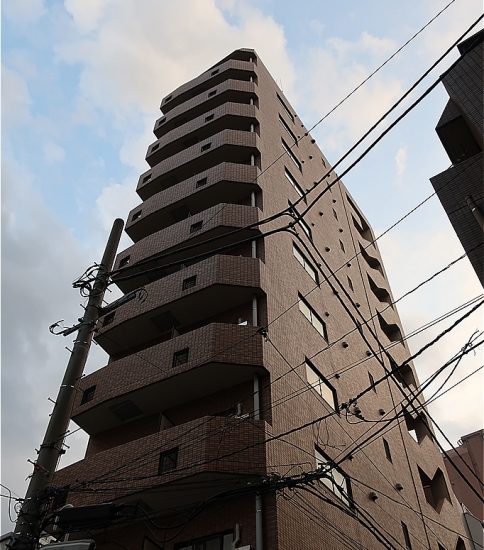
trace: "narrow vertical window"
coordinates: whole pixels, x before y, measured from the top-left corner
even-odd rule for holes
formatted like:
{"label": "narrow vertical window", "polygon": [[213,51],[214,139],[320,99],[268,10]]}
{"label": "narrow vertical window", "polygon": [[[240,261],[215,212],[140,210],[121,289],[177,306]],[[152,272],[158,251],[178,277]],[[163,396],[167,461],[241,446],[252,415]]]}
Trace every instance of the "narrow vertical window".
{"label": "narrow vertical window", "polygon": [[306,359],[305,363],[307,380],[310,386],[321,395],[321,396],[328,405],[336,411],[338,408],[336,391],[311,363]]}
{"label": "narrow vertical window", "polygon": [[412,548],[409,532],[406,524],[402,521],[401,523],[402,529],[403,534],[406,548],[409,550],[413,549]]}
{"label": "narrow vertical window", "polygon": [[282,144],[283,148],[289,157],[298,168],[301,172],[302,171],[302,167],[301,163],[291,149],[283,139],[281,139]]}
{"label": "narrow vertical window", "polygon": [[392,458],[390,448],[388,443],[386,439],[384,438],[382,438],[384,448],[386,457],[389,462],[392,463]]}
{"label": "narrow vertical window", "polygon": [[299,293],[299,309],[312,325],[320,334],[328,342],[328,337],[326,325],[322,319],[319,316]]}
{"label": "narrow vertical window", "polygon": [[348,285],[352,292],[353,290],[354,292],[354,287],[351,279],[348,275],[347,277]]}
{"label": "narrow vertical window", "polygon": [[368,376],[371,389],[376,393],[377,393],[377,390],[375,386],[375,382],[374,378],[370,372],[368,372]]}
{"label": "narrow vertical window", "polygon": [[317,284],[319,284],[318,274],[316,270],[308,259],[304,255],[297,246],[293,244],[293,254],[300,264]]}

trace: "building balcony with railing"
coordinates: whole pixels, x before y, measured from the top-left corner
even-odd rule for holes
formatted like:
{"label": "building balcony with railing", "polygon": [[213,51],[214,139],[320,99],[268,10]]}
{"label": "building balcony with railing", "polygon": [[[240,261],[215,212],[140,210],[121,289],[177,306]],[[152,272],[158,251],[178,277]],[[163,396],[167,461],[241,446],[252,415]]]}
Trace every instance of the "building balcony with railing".
{"label": "building balcony with railing", "polygon": [[[222,203],[145,237],[119,254],[114,265],[115,270],[129,268],[114,275],[113,279],[123,292],[128,292],[166,275],[167,271],[178,269],[181,263],[192,263],[201,259],[200,255],[208,255],[211,251],[221,247],[229,247],[241,241],[248,241],[261,234],[258,226],[248,228],[259,220],[260,210],[256,207]],[[230,249],[225,252],[230,255]]]}
{"label": "building balcony with railing", "polygon": [[143,238],[172,224],[199,213],[222,202],[236,204],[244,202],[250,204],[250,193],[260,190],[257,180],[259,169],[255,166],[224,162],[213,167],[152,196],[136,207],[129,213],[126,225],[126,233],[136,242]]}
{"label": "building balcony with railing", "polygon": [[144,200],[161,191],[184,180],[192,177],[223,162],[228,162],[247,165],[260,163],[260,151],[259,138],[258,133],[247,128],[247,131],[226,129],[160,162],[140,176],[137,189],[138,195]]}
{"label": "building balcony with railing", "polygon": [[69,486],[69,502],[75,505],[85,505],[111,501],[142,504],[161,513],[170,513],[205,500],[221,492],[244,486],[248,481],[266,473],[265,447],[264,443],[267,426],[265,421],[235,417],[215,416],[205,416],[180,425],[158,431],[96,453],[55,473],[56,486]]}

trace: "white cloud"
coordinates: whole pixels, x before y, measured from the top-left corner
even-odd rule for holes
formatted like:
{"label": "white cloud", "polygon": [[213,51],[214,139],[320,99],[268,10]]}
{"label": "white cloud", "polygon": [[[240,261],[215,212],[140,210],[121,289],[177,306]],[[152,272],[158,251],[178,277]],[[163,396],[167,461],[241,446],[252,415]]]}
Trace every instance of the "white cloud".
{"label": "white cloud", "polygon": [[[97,242],[91,242],[89,248],[82,248],[77,240],[50,212],[37,189],[36,177],[9,155],[3,159],[2,184],[3,189],[2,212],[2,308],[9,321],[2,324],[2,411],[8,411],[8,422],[2,423],[3,454],[2,458],[3,482],[22,496],[26,487],[25,479],[32,469],[26,458],[35,459],[34,447],[40,443],[45,429],[45,421],[53,406],[46,398],[55,398],[69,356],[64,346],[71,346],[73,339],[49,335],[48,326],[63,317],[67,324],[75,323],[80,314],[79,293],[71,287],[71,281],[87,267],[86,262],[97,260],[93,252]],[[88,363],[102,366],[106,360],[95,346]],[[71,460],[80,459],[83,447],[73,445],[68,455]],[[6,531],[8,521],[4,514],[2,525]],[[83,443],[81,436],[76,441]]]}
{"label": "white cloud", "polygon": [[[462,254],[462,247],[456,237],[438,225],[425,231],[400,227],[398,231],[391,232],[378,242],[394,297],[397,298]],[[397,305],[405,332],[408,333],[482,293],[482,289],[468,260],[464,258],[456,264]],[[483,377],[482,373],[474,376],[470,381],[459,386],[431,405],[430,411],[455,445],[460,436],[482,427],[483,417],[481,392]],[[415,364],[420,381],[424,380],[458,352],[474,331],[482,325],[482,307],[416,360]],[[463,311],[408,341],[411,352],[415,352],[466,312]],[[459,366],[455,374],[446,387],[459,380],[482,364],[482,349],[475,355],[467,355]],[[425,393],[427,399],[451,370],[447,370]],[[448,444],[441,439],[442,444],[448,449]]]}
{"label": "white cloud", "polygon": [[2,3],[2,11],[4,11],[5,15],[16,23],[21,24],[32,24],[45,14],[45,7],[44,0],[8,0]]}
{"label": "white cloud", "polygon": [[[273,72],[285,82],[286,87],[292,85],[293,70],[285,50],[285,40],[282,28],[255,8],[248,10],[237,9],[238,24],[228,23],[223,12],[212,0],[184,0],[184,9],[177,3],[147,0],[142,11],[135,0],[105,4],[102,21],[97,19],[99,4],[91,1],[86,9],[83,2],[68,0],[66,7],[72,17],[74,36],[59,44],[57,51],[59,58],[67,63],[80,64],[81,73],[80,86],[81,96],[97,107],[111,114],[123,124],[133,110],[154,114],[164,94],[206,69],[224,54],[241,47],[253,47],[257,50]],[[92,32],[85,37],[86,19],[91,22],[89,27]]]}
{"label": "white cloud", "polygon": [[357,57],[364,53],[381,59],[396,49],[396,43],[391,39],[384,37],[382,38],[374,36],[364,30],[356,41],[351,41],[336,37],[327,38],[326,44],[332,49],[334,54],[341,60],[349,56],[353,57]]}
{"label": "white cloud", "polygon": [[113,0],[65,0],[64,5],[66,10],[74,19],[81,33],[87,33],[96,29],[104,12],[112,1]]}
{"label": "white cloud", "polygon": [[31,115],[30,110],[32,102],[26,81],[21,74],[10,68],[2,65],[2,123],[4,131],[12,129],[15,126],[26,124],[30,119]]}
{"label": "white cloud", "polygon": [[[308,50],[300,67],[297,81],[305,81],[305,86],[299,91],[298,103],[303,104],[310,118],[315,121],[337,104],[369,75],[375,66],[368,64],[368,58],[364,63],[358,61],[358,56],[354,53],[363,42],[361,38],[355,43],[339,40],[329,40],[325,48],[313,48]],[[361,136],[385,111],[402,93],[402,82],[397,78],[378,74],[369,81],[324,121],[325,133],[323,149],[342,150]]]}
{"label": "white cloud", "polygon": [[[457,2],[448,9],[445,16],[439,18],[438,25],[432,25],[424,35],[421,44],[420,51],[427,57],[436,58],[442,54],[472,24],[482,13],[482,2],[479,0],[467,0],[464,9]],[[425,0],[422,7],[429,13],[434,13],[441,8],[441,4],[435,0]],[[481,21],[468,36],[470,36],[483,27]],[[456,50],[453,57],[457,56]]]}
{"label": "white cloud", "polygon": [[399,177],[403,175],[405,173],[407,164],[407,148],[405,147],[400,147],[397,151],[396,155],[395,156],[395,161],[397,176]]}
{"label": "white cloud", "polygon": [[65,157],[65,150],[57,144],[50,141],[44,142],[43,149],[44,157],[47,163],[52,164],[60,163],[64,161]]}
{"label": "white cloud", "polygon": [[[56,48],[58,58],[66,63],[79,65],[80,75],[79,94],[76,100],[77,109],[73,119],[81,124],[95,124],[95,111],[99,110],[108,115],[112,125],[121,136],[120,159],[122,163],[140,172],[147,168],[144,159],[148,144],[154,140],[152,129],[162,97],[184,82],[196,76],[221,58],[235,49],[243,47],[254,48],[272,73],[290,91],[293,85],[294,71],[286,50],[286,43],[282,27],[254,7],[248,10],[246,3],[236,2],[218,4],[213,0],[183,0],[184,9],[180,9],[180,3],[145,0],[142,10],[137,0],[125,0],[121,3],[72,0],[66,0],[65,6],[72,20],[72,29]],[[97,202],[98,211],[103,225],[109,224],[114,216],[125,215],[127,206],[137,204],[133,185],[138,177],[134,175],[129,183],[110,185],[101,192]],[[230,23],[223,9],[230,10]],[[116,197],[115,189],[120,193],[120,204]]]}

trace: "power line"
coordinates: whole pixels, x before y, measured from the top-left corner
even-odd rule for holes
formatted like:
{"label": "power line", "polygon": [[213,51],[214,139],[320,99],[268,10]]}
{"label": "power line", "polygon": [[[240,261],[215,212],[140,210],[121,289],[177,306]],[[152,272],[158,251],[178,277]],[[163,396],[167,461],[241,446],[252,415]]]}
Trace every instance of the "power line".
{"label": "power line", "polygon": [[[364,333],[360,325],[331,282],[327,279],[330,286],[349,317],[358,329],[359,334],[389,376],[395,383],[397,388],[405,398],[407,396],[396,379],[396,375],[393,368],[388,370],[383,360],[378,357]],[[328,271],[332,274],[341,289],[350,303],[354,308],[356,312],[363,320],[370,333],[380,347],[380,349],[390,362],[392,366],[397,364],[394,359],[381,343],[376,333],[365,321],[352,298],[346,289],[332,271],[327,262],[318,249],[311,240],[311,244]],[[436,439],[436,443],[449,461],[456,469],[456,471],[476,496],[483,502],[484,500],[457,466],[452,459]],[[417,357],[442,337],[441,334],[436,341],[435,339],[411,357],[412,360]],[[459,455],[439,426],[432,420],[439,431],[455,451]],[[324,275],[321,266],[317,264],[318,270]],[[472,309],[471,312],[481,306],[484,301]],[[413,409],[415,407],[410,399],[409,404]],[[409,387],[409,392],[413,395],[413,390]]]}
{"label": "power line", "polygon": [[[295,206],[324,181],[345,158],[389,115],[415,88],[444,58],[452,52],[455,47],[481,20],[484,16],[480,16],[452,45],[412,86],[350,149],[337,162],[329,171],[316,182],[311,189],[305,192],[292,206]],[[140,266],[171,255],[175,252],[179,253],[220,239],[269,222],[274,220],[281,216],[290,214],[289,207],[280,212],[254,223],[206,240],[181,247],[177,247],[176,251],[166,252],[153,255],[130,266],[112,271],[111,276],[130,271]],[[330,184],[307,206],[298,219],[302,219],[306,214],[322,196],[365,157],[376,144],[430,93],[440,82],[440,77],[408,108],[386,129],[382,132],[348,168]],[[138,272],[130,276],[126,274],[123,278],[117,277],[118,281],[139,276]],[[164,264],[164,268],[184,262],[177,262],[170,264]],[[458,62],[456,61],[445,71],[448,72]],[[159,270],[160,266],[147,271]]]}

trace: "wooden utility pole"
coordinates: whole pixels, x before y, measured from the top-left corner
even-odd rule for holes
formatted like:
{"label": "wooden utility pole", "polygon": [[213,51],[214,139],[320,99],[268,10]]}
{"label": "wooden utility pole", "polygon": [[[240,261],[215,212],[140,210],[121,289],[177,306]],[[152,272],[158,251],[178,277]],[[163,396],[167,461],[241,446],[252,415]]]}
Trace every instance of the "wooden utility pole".
{"label": "wooden utility pole", "polygon": [[52,481],[55,470],[62,451],[64,438],[67,431],[78,382],[82,375],[89,351],[95,326],[98,319],[108,281],[124,225],[123,219],[115,219],[90,295],[82,320],[78,326],[78,332],[55,403],[34,468],[22,507],[18,517],[10,548],[17,550],[33,550],[37,548],[42,528],[42,493]]}

